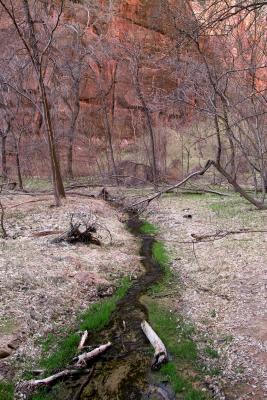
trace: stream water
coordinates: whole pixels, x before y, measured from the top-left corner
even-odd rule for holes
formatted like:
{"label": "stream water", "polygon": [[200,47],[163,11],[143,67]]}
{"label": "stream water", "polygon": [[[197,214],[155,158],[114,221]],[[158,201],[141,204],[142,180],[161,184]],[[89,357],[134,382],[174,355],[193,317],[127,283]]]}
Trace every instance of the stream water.
{"label": "stream water", "polygon": [[89,379],[85,375],[78,380],[66,382],[59,397],[61,400],[87,400],[91,399],[100,400],[108,400],[110,399],[119,400],[158,399],[171,398],[160,394],[161,389],[155,391],[152,374],[150,371],[150,366],[153,355],[153,351],[141,329],[140,324],[143,319],[148,319],[147,311],[144,305],[141,303],[140,298],[151,286],[161,278],[163,272],[160,266],[153,260],[152,253],[152,248],[155,238],[141,235],[138,229],[142,223],[134,217],[129,220],[128,225],[132,233],[140,237],[142,241],[140,252],[145,269],[145,273],[131,286],[126,295],[117,305],[109,324],[100,332],[94,334],[90,334],[89,345],[96,345],[105,343],[111,341],[112,345],[109,350],[93,362],[93,371]]}

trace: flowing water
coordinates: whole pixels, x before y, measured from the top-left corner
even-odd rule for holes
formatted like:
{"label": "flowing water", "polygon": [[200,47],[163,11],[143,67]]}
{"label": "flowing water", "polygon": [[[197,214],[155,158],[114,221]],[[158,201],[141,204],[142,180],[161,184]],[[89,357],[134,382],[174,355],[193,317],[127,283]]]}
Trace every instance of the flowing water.
{"label": "flowing water", "polygon": [[162,388],[156,394],[152,384],[153,380],[150,367],[153,356],[153,350],[147,340],[141,329],[140,324],[143,319],[148,319],[147,311],[145,307],[140,301],[140,297],[155,283],[161,278],[163,272],[160,266],[153,260],[152,253],[152,248],[155,238],[148,236],[144,236],[138,233],[141,222],[133,216],[129,221],[128,225],[134,235],[139,236],[142,240],[140,252],[145,269],[145,273],[131,286],[126,295],[118,304],[109,324],[100,332],[89,335],[89,341],[88,345],[96,345],[105,343],[111,341],[112,345],[109,350],[92,363],[93,369],[89,379],[85,376],[81,377],[78,381],[69,381],[64,384],[59,398],[66,400],[87,400],[91,399],[98,400],[107,400],[111,399],[118,400],[158,399],[169,398],[168,396],[159,394]]}

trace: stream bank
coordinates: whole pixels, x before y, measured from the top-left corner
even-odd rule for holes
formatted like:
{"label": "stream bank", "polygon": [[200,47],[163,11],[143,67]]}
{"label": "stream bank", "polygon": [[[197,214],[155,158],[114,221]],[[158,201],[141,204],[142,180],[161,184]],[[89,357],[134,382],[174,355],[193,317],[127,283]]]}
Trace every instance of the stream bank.
{"label": "stream bank", "polygon": [[[128,225],[131,231],[142,239],[140,254],[146,272],[130,287],[125,295],[118,301],[109,323],[100,330],[91,331],[87,345],[97,345],[111,341],[112,347],[96,361],[92,363],[93,367],[90,373],[90,378],[83,376],[76,380],[68,380],[56,385],[52,388],[41,391],[32,396],[31,400],[42,400],[55,399],[60,400],[115,399],[171,400],[175,398],[189,400],[201,400],[206,398],[202,392],[195,388],[196,377],[193,383],[189,376],[185,377],[177,369],[175,358],[179,359],[180,367],[186,368],[192,372],[190,363],[195,362],[196,358],[196,349],[191,339],[189,330],[185,330],[185,323],[178,327],[176,317],[170,314],[169,310],[162,308],[159,303],[155,304],[154,296],[160,297],[166,289],[166,285],[172,285],[174,280],[168,265],[168,257],[163,245],[155,239],[153,230],[151,225],[143,223],[134,217],[130,219]],[[152,350],[140,327],[141,321],[148,318],[152,315],[152,325],[156,325],[156,330],[163,339],[171,353],[171,361],[162,368],[162,372],[151,373],[150,368],[152,357]]]}

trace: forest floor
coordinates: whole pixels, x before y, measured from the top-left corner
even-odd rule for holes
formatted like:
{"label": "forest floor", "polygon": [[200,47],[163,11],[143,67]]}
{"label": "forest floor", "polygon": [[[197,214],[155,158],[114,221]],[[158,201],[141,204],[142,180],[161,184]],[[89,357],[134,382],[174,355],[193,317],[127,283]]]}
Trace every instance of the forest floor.
{"label": "forest floor", "polygon": [[[147,210],[148,220],[160,228],[159,237],[167,247],[172,261],[172,270],[179,275],[180,288],[178,292],[168,293],[164,300],[166,305],[174,311],[182,315],[195,326],[195,338],[203,363],[206,382],[214,389],[214,398],[221,398],[219,393],[224,393],[226,399],[253,400],[267,399],[267,234],[267,211],[257,211],[235,194],[229,197],[219,197],[215,195],[201,195],[187,194],[179,195],[171,194],[151,203]],[[215,235],[219,232],[235,231],[245,229],[264,231],[205,238],[197,242],[192,235]]]}
{"label": "forest floor", "polygon": [[[21,372],[36,367],[35,362],[40,357],[42,349],[41,343],[43,338],[53,334],[60,336],[62,331],[73,324],[78,314],[87,309],[89,305],[106,296],[111,296],[124,276],[138,276],[142,271],[139,254],[139,243],[127,230],[124,223],[127,218],[123,213],[112,207],[102,200],[72,195],[65,200],[60,208],[53,207],[53,197],[45,194],[38,196],[11,194],[4,196],[2,193],[1,200],[5,208],[5,227],[8,234],[8,239],[0,239],[0,378],[12,379],[20,377]],[[71,214],[75,220],[96,223],[97,229],[96,235],[101,242],[101,246],[82,243],[72,244],[64,243],[52,244],[51,240],[70,227]],[[55,231],[56,233],[43,236],[44,232]],[[84,189],[78,191],[84,194],[90,193]]]}
{"label": "forest floor", "polygon": [[[178,279],[178,286],[160,295],[157,300],[173,313],[184,317],[186,321],[194,326],[194,339],[198,347],[205,383],[213,392],[214,399],[259,400],[267,399],[267,270],[266,233],[267,211],[257,211],[235,194],[225,197],[208,194],[169,194],[151,202],[143,216],[160,229],[156,237],[166,245],[171,263],[171,270]],[[0,378],[18,378],[23,370],[33,368],[42,351],[41,341],[51,333],[60,335],[66,324],[71,325],[79,313],[104,296],[110,296],[124,276],[138,277],[142,272],[139,253],[139,243],[125,228],[126,215],[100,199],[87,198],[73,194],[66,199],[60,208],[51,207],[53,197],[43,194],[37,196],[10,194],[1,197],[6,210],[5,224],[9,239],[0,240],[0,352],[10,352],[10,357],[0,359]],[[71,216],[99,223],[98,236],[103,246],[80,244],[52,244],[50,240],[69,228]],[[121,189],[119,197],[129,197],[146,193],[147,189],[137,191]],[[261,232],[224,233],[246,229]],[[80,194],[92,194],[92,189],[79,189]],[[43,231],[57,231],[54,235],[40,236]],[[196,235],[203,237],[198,242]],[[111,194],[117,191],[110,189]]]}

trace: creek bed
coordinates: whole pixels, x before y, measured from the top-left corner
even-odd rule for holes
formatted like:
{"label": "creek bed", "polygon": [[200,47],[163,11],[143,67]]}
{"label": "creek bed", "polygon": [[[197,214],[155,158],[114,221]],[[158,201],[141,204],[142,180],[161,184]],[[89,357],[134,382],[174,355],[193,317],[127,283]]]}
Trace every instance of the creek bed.
{"label": "creek bed", "polygon": [[89,378],[84,376],[75,381],[68,381],[62,384],[60,392],[54,397],[59,400],[87,400],[91,399],[100,400],[112,399],[117,400],[159,399],[164,398],[158,394],[153,394],[153,378],[150,371],[150,367],[153,354],[153,350],[148,342],[141,329],[141,321],[148,318],[147,308],[140,302],[140,297],[155,283],[162,277],[163,271],[159,264],[155,262],[152,256],[152,246],[155,241],[153,237],[140,234],[139,229],[142,223],[137,217],[130,217],[128,225],[131,232],[142,239],[140,253],[145,270],[144,274],[132,285],[123,299],[119,301],[108,325],[99,332],[89,334],[89,345],[98,345],[109,341],[113,344],[108,351],[93,362],[93,371]]}

